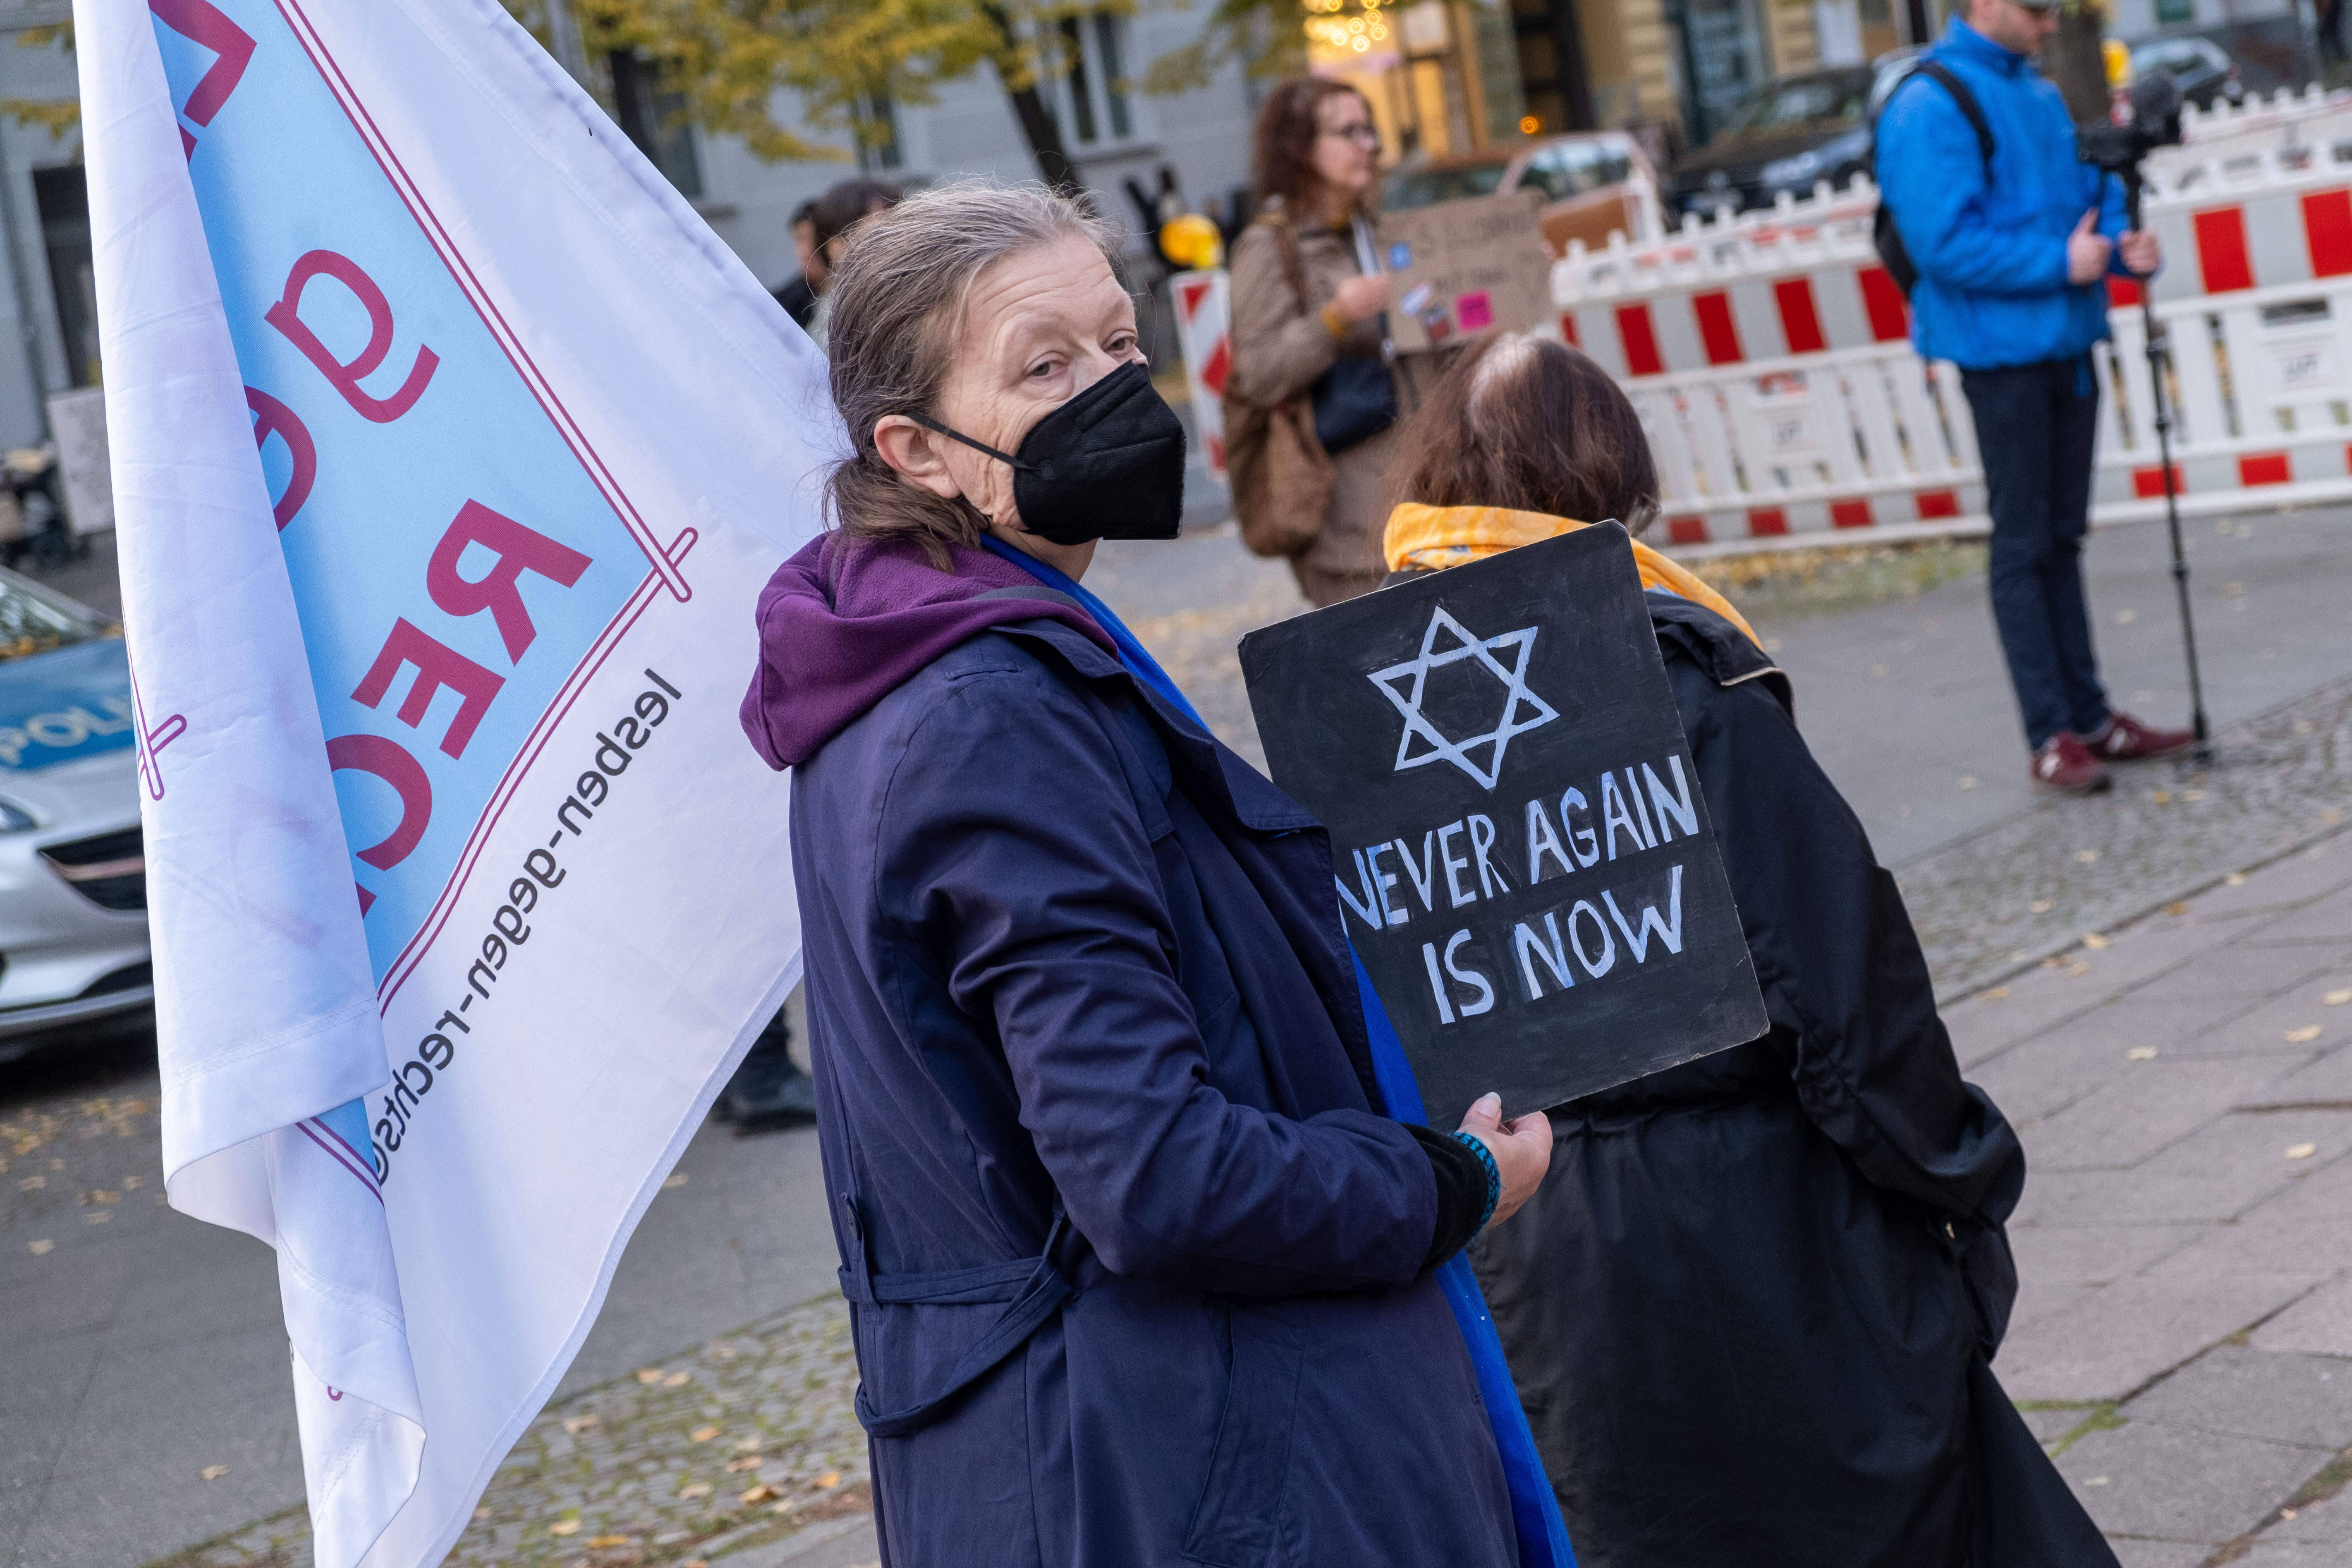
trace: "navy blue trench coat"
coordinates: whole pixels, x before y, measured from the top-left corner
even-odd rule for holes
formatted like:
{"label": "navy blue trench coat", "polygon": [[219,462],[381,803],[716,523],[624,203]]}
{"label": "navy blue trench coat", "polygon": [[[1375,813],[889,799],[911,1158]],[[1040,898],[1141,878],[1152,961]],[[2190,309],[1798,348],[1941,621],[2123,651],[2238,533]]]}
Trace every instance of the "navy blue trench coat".
{"label": "navy blue trench coat", "polygon": [[[1381,1115],[1324,832],[1302,808],[1137,682],[1097,644],[1064,624],[1027,619],[972,637],[908,676],[795,768],[791,813],[823,1149],[868,1415],[879,1423],[872,1458],[884,1560],[899,1565],[1413,1564],[1492,1568],[1517,1562],[1507,1489],[1467,1354],[1442,1295],[1423,1272],[1439,1217],[1432,1161],[1408,1130]],[[999,1361],[991,1330],[1066,1279],[1076,1291]]]}

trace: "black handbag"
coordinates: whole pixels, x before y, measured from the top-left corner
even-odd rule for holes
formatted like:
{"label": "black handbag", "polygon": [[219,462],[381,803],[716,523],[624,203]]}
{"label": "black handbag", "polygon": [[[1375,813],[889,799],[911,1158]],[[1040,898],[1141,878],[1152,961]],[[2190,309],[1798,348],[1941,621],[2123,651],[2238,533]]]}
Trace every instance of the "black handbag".
{"label": "black handbag", "polygon": [[1366,441],[1391,426],[1399,416],[1393,380],[1385,361],[1343,356],[1314,383],[1310,393],[1317,437],[1328,454],[1338,455]]}

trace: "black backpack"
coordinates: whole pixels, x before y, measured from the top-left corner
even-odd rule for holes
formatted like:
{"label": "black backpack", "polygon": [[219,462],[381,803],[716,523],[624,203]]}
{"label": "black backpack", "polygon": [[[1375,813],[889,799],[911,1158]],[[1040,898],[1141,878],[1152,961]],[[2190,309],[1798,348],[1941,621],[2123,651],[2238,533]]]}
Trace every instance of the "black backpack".
{"label": "black backpack", "polygon": [[[1974,131],[1990,182],[1995,144],[1990,128],[1977,100],[1958,76],[1932,58],[1920,60],[1905,80],[1897,83],[1878,110],[1879,116],[1908,80],[1923,75],[1936,79],[1948,92]],[[1874,219],[1874,246],[1886,271],[1906,300],[1916,284],[1918,270],[1908,257],[1880,182],[1880,200]],[[1874,115],[1873,176],[1876,181],[1878,148]]]}

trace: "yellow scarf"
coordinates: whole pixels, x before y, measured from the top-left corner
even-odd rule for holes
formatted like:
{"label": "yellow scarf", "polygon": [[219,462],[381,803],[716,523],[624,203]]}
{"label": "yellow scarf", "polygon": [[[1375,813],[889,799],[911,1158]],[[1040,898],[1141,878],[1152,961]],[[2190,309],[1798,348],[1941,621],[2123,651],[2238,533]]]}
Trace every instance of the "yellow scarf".
{"label": "yellow scarf", "polygon": [[[1435,570],[1459,565],[1588,526],[1585,522],[1534,512],[1486,507],[1434,507],[1419,503],[1402,503],[1393,509],[1385,526],[1384,552],[1389,571]],[[1703,605],[1732,622],[1753,641],[1759,640],[1752,627],[1728,600],[1666,556],[1635,540],[1632,548],[1643,588],[1660,588]]]}

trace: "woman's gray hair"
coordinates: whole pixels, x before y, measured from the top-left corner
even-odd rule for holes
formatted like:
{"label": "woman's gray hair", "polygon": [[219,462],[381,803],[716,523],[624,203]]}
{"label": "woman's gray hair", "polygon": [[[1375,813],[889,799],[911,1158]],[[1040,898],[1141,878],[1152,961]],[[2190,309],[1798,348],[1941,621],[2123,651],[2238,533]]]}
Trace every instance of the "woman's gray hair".
{"label": "woman's gray hair", "polygon": [[828,341],[831,392],[853,443],[853,453],[832,470],[825,500],[840,532],[854,539],[913,538],[944,568],[949,542],[977,546],[982,519],[967,501],[935,495],[903,479],[881,458],[874,439],[876,423],[889,415],[934,416],[971,288],[982,272],[1001,259],[1075,236],[1087,239],[1110,261],[1115,258],[1118,231],[1072,200],[1037,183],[1006,185],[969,178],[921,192],[857,225],[833,279]]}

